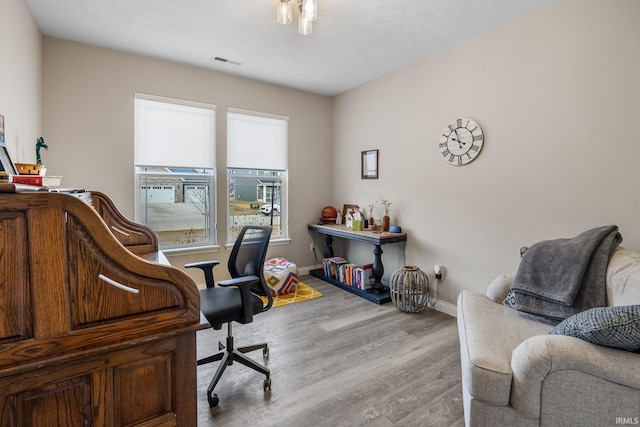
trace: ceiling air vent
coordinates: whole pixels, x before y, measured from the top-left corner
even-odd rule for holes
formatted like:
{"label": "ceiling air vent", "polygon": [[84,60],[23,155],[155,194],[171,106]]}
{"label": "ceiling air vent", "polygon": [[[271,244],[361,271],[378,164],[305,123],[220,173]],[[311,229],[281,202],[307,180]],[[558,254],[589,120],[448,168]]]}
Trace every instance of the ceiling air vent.
{"label": "ceiling air vent", "polygon": [[215,56],[212,59],[216,61],[229,64],[238,66],[242,65],[241,63],[236,61],[230,60],[226,58]]}

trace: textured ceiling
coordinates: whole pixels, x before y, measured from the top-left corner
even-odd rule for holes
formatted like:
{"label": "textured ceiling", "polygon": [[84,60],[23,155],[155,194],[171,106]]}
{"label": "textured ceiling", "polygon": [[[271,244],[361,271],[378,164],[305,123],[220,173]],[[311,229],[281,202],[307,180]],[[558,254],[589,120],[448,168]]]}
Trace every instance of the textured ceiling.
{"label": "textured ceiling", "polygon": [[[557,0],[318,0],[319,14],[311,35],[298,35],[295,14],[293,23],[285,27],[276,23],[276,0],[26,0],[44,35],[192,65],[325,95],[334,95],[417,61],[551,4]],[[216,56],[225,58],[240,65],[212,60]]]}

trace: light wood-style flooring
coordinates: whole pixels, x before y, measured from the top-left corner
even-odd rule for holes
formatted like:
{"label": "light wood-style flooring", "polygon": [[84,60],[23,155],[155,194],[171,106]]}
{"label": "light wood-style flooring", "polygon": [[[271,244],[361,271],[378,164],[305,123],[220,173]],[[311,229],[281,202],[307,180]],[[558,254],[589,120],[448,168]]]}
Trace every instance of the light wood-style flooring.
{"label": "light wood-style flooring", "polygon": [[[264,361],[261,350],[248,354],[257,361],[266,364],[271,369],[272,392],[263,392],[264,376],[236,363],[228,368],[215,390],[221,399],[218,407],[210,408],[207,402],[206,389],[217,366],[217,362],[198,367],[198,426],[205,426],[409,426],[464,426],[458,337],[455,318],[430,309],[416,314],[402,313],[392,304],[377,305],[310,276],[303,276],[301,280],[325,294],[321,298],[273,309],[255,317],[253,324],[243,325],[233,324],[236,347],[267,341],[270,347],[269,359]],[[198,358],[217,352],[217,340],[224,340],[226,327],[219,331],[211,329],[198,332]]]}

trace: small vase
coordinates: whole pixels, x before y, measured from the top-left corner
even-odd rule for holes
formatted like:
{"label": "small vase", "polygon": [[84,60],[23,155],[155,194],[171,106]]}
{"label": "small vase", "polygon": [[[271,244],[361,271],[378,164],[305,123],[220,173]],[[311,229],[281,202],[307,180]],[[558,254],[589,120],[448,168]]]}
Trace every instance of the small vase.
{"label": "small vase", "polygon": [[383,218],[383,230],[385,231],[389,231],[390,221],[390,217],[387,215],[386,214]]}
{"label": "small vase", "polygon": [[368,226],[369,228],[373,228],[375,224],[375,221],[373,217],[371,217],[373,216],[369,217],[368,222]]}

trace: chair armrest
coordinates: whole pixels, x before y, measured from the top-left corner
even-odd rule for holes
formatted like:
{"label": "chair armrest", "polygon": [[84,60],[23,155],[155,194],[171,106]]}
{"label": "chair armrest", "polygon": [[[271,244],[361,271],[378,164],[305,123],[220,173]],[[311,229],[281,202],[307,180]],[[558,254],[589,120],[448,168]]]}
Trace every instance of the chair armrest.
{"label": "chair armrest", "polygon": [[223,287],[236,287],[240,289],[241,295],[241,300],[244,312],[244,319],[246,323],[252,322],[253,317],[252,296],[251,289],[252,285],[260,281],[260,277],[253,276],[245,276],[218,282],[218,286]]}
{"label": "chair armrest", "polygon": [[[538,335],[530,338],[521,343],[513,352],[511,364],[513,375],[513,382],[511,394],[511,404],[518,411],[523,413],[530,418],[539,418],[541,411],[541,399],[544,381],[555,371],[573,371],[599,378],[604,380],[635,389],[640,389],[640,358],[638,354],[622,350],[597,345],[572,337],[557,335]],[[597,389],[593,393],[600,393]]]}
{"label": "chair armrest", "polygon": [[204,274],[206,287],[210,288],[214,287],[214,281],[213,268],[221,263],[216,260],[208,260],[210,261],[205,261],[189,263],[184,265],[185,268],[198,268],[202,270]]}
{"label": "chair armrest", "polygon": [[502,275],[495,278],[489,285],[485,294],[488,298],[497,303],[501,304],[506,297],[510,290],[515,276],[511,275]]}
{"label": "chair armrest", "polygon": [[212,268],[220,264],[221,263],[217,260],[210,260],[206,261],[196,262],[185,264],[185,268],[190,268],[194,267],[199,268]]}

